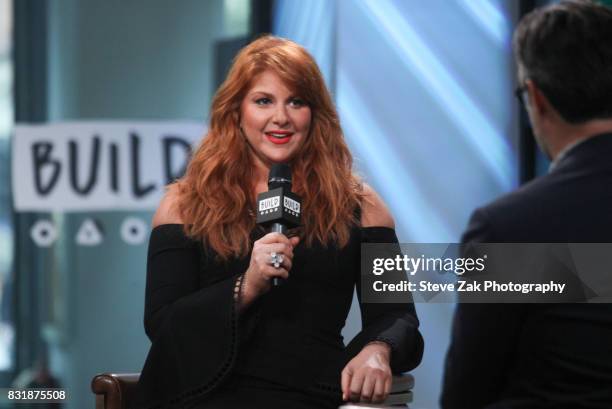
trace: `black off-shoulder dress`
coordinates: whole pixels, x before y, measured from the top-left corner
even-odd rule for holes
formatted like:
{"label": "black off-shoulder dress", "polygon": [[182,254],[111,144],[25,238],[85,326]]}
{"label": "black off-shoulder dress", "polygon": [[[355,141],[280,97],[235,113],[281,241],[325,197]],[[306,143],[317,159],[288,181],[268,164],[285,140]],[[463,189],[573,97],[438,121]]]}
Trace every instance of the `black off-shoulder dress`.
{"label": "black off-shoulder dress", "polygon": [[[242,313],[237,312],[235,297],[241,275],[247,270],[250,256],[221,262],[212,250],[185,236],[182,225],[168,224],[153,228],[149,245],[145,309],[145,330],[152,344],[139,380],[137,408],[294,408],[336,408],[341,402],[340,371],[369,342],[380,339],[392,346],[391,366],[394,374],[411,370],[419,364],[423,351],[423,341],[418,329],[418,322],[413,304],[360,304],[363,329],[345,348],[341,334],[351,304],[355,285],[360,299],[360,246],[362,242],[391,243],[398,242],[394,230],[384,227],[352,228],[349,244],[342,248],[317,244],[307,247],[301,243],[294,250],[293,266],[288,281],[259,298]],[[252,238],[256,240],[265,234],[257,229]]]}

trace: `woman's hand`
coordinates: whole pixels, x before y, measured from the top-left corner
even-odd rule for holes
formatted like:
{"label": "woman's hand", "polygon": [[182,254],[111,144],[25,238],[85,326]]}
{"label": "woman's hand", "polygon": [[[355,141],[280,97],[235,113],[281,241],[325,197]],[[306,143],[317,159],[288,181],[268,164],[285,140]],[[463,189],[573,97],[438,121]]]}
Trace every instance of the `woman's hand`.
{"label": "woman's hand", "polygon": [[345,367],[341,374],[341,384],[344,401],[380,403],[386,399],[391,390],[392,378],[392,374],[389,363],[390,359],[391,349],[389,345],[383,342],[375,342],[366,345]]}
{"label": "woman's hand", "polygon": [[[254,243],[249,266],[243,278],[242,289],[242,299],[241,308],[248,305],[259,296],[268,291],[271,287],[271,280],[275,277],[279,277],[284,279],[288,278],[292,266],[293,252],[293,248],[299,243],[299,237],[288,238],[282,234],[278,233],[269,233]],[[271,254],[273,253],[282,256],[282,262],[278,268],[271,264]]]}

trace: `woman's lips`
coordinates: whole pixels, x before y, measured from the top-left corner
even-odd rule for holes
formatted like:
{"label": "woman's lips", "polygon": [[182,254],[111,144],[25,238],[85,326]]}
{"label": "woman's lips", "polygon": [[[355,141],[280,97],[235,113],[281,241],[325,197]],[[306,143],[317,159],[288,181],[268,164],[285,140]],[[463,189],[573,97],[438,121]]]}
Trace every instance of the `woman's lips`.
{"label": "woman's lips", "polygon": [[267,139],[271,142],[275,144],[285,144],[289,142],[293,134],[292,132],[266,132],[265,134]]}

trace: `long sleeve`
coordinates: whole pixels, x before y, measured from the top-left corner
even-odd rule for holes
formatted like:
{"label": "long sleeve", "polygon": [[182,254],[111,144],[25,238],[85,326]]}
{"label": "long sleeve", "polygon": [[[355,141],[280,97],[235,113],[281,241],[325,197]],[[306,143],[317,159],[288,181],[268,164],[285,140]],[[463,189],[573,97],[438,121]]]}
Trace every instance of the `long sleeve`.
{"label": "long sleeve", "polygon": [[145,301],[145,330],[152,344],[139,380],[139,398],[135,408],[165,408],[182,407],[190,400],[210,391],[222,381],[233,365],[237,351],[238,337],[238,319],[235,304],[236,279],[244,272],[235,266],[206,270],[206,283],[201,283],[200,271],[207,266],[198,243],[184,236],[181,225],[162,225],[153,230],[150,240],[147,267],[147,279]]}
{"label": "long sleeve", "polygon": [[[474,409],[481,408],[499,399],[505,384],[509,366],[513,359],[525,312],[525,306],[518,304],[457,304],[453,323],[450,346],[446,358],[441,405],[443,409]],[[462,239],[463,244],[474,243],[495,242],[493,230],[484,211],[476,211],[472,216]]]}
{"label": "long sleeve", "polygon": [[196,243],[184,236],[180,230],[180,225],[164,225],[154,230],[151,235],[148,249],[144,323],[145,331],[150,340],[154,341],[165,321],[172,311],[174,302],[184,297],[194,293],[198,290],[198,271],[200,262]]}
{"label": "long sleeve", "polygon": [[[418,329],[419,323],[411,295],[407,292],[404,302],[396,303],[366,303],[362,301],[361,274],[359,273],[356,279],[357,293],[360,305],[362,321],[362,331],[347,345],[347,352],[351,357],[359,353],[367,343],[378,340],[388,343],[392,347],[391,362],[391,367],[394,373],[406,372],[416,367],[421,362],[424,346],[423,339]],[[398,240],[393,229],[382,227],[368,227],[362,229],[362,243],[382,243],[397,244]]]}
{"label": "long sleeve", "polygon": [[419,364],[422,358],[424,346],[423,339],[418,329],[419,324],[410,293],[401,302],[395,303],[369,303],[365,302],[362,291],[360,264],[361,243],[398,243],[394,229],[383,227],[359,228],[356,249],[350,254],[357,259],[351,265],[352,282],[356,285],[362,320],[362,330],[352,339],[341,353],[327,365],[318,378],[317,389],[326,391],[332,397],[337,398],[341,397],[340,378],[341,372],[348,362],[358,354],[367,343],[378,340],[388,343],[392,349],[390,365],[393,373],[397,374],[411,370]]}

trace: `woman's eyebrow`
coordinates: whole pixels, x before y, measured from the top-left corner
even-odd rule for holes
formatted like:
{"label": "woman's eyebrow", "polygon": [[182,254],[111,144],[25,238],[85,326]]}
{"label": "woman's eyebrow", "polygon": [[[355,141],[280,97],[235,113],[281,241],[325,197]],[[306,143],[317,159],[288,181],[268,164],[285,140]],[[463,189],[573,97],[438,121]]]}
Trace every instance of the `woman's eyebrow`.
{"label": "woman's eyebrow", "polygon": [[252,90],[249,94],[251,95],[256,94],[261,94],[267,97],[273,97],[273,94],[272,94],[268,92],[255,89],[256,90]]}
{"label": "woman's eyebrow", "polygon": [[[246,95],[250,97],[255,96],[263,96],[271,99],[275,99],[276,97],[274,94],[261,90],[254,89]],[[285,101],[289,101],[297,98],[302,99],[304,98],[300,97],[298,93],[290,93],[285,99]]]}

